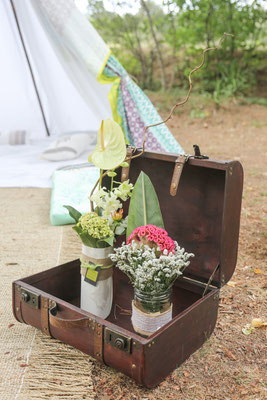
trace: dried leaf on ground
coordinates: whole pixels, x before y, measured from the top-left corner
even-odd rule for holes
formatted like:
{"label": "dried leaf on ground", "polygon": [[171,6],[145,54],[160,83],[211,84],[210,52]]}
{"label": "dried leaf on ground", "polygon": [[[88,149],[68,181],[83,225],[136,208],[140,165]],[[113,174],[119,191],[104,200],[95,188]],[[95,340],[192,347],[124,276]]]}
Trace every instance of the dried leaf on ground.
{"label": "dried leaf on ground", "polygon": [[236,361],[236,357],[235,356],[232,352],[225,348],[224,347],[223,351],[226,357],[227,356],[230,360],[235,361]]}
{"label": "dried leaf on ground", "polygon": [[236,287],[238,285],[237,282],[231,281],[227,283],[227,286],[234,287]]}
{"label": "dried leaf on ground", "polygon": [[184,371],[184,376],[186,377],[190,377],[190,372],[188,371]]}
{"label": "dried leaf on ground", "polygon": [[259,268],[255,268],[257,269],[254,269],[254,273],[257,274],[262,274],[262,272]]}
{"label": "dried leaf on ground", "polygon": [[253,320],[252,318],[251,326],[255,328],[267,327],[265,326],[267,326],[267,322],[262,320],[261,318],[254,318]]}

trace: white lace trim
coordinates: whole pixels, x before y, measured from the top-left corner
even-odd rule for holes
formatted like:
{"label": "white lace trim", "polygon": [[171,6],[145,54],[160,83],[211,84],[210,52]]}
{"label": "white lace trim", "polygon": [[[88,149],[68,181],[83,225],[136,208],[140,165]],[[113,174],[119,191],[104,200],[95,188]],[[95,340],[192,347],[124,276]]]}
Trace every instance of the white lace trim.
{"label": "white lace trim", "polygon": [[172,303],[168,310],[162,313],[159,312],[155,313],[144,313],[135,306],[133,300],[132,305],[132,322],[134,329],[138,332],[143,333],[151,333],[155,332],[170,321],[171,321],[172,317]]}

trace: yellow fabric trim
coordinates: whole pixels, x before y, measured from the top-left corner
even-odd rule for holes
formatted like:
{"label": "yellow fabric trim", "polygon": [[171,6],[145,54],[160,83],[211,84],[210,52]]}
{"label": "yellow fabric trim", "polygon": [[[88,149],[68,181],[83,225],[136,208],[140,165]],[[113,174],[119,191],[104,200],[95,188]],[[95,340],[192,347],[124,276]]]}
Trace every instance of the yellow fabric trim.
{"label": "yellow fabric trim", "polygon": [[106,65],[109,57],[111,53],[111,51],[110,50],[103,64],[97,77],[98,82],[102,84],[108,84],[112,83],[112,86],[108,96],[112,111],[112,113],[114,121],[118,123],[121,127],[124,133],[125,141],[127,143],[128,143],[123,127],[123,121],[121,116],[119,115],[118,110],[118,100],[120,81],[120,77],[117,76],[113,77],[109,77],[105,76],[103,72]]}
{"label": "yellow fabric trim", "polygon": [[111,54],[111,50],[109,50],[109,51],[100,70],[97,76],[97,80],[99,81],[99,79],[103,73],[103,71]]}

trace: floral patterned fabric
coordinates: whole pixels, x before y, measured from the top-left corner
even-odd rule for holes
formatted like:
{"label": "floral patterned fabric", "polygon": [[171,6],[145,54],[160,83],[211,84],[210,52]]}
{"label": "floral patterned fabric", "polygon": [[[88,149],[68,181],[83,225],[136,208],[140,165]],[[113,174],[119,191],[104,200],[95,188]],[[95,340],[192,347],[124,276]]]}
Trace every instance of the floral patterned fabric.
{"label": "floral patterned fabric", "polygon": [[[162,120],[153,105],[141,89],[134,83],[125,70],[114,56],[110,55],[103,71],[103,75],[109,78],[116,77],[120,77],[120,84],[118,90],[117,110],[122,120],[122,127],[124,130],[127,141],[131,144],[137,147],[142,147],[143,139],[143,134],[145,126],[161,122]],[[175,153],[184,154],[183,149],[173,136],[165,124],[148,129],[145,149],[153,151],[163,151]]]}

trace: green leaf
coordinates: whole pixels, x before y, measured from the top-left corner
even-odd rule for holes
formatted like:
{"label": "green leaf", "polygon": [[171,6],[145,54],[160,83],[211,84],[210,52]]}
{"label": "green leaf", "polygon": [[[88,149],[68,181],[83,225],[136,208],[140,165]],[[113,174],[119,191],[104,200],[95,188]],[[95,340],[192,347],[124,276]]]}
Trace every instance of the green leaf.
{"label": "green leaf", "polygon": [[84,245],[91,247],[96,247],[97,241],[96,239],[88,235],[88,233],[82,230],[83,229],[79,226],[76,225],[71,228],[76,231],[80,237],[81,240]]}
{"label": "green leaf", "polygon": [[113,177],[117,176],[117,173],[113,171],[110,171],[106,174],[110,177]]}
{"label": "green leaf", "polygon": [[161,212],[157,195],[150,179],[144,172],[141,172],[135,184],[131,197],[128,216],[127,237],[132,233],[135,228],[149,224],[154,225],[158,227],[164,228],[164,226]]}
{"label": "green leaf", "polygon": [[82,228],[79,226],[76,225],[71,228],[76,231],[80,236],[83,232]]}
{"label": "green leaf", "polygon": [[105,239],[101,239],[97,241],[99,242],[97,243],[104,242],[108,244],[111,246],[113,246],[114,238],[114,236],[112,236]]}
{"label": "green leaf", "polygon": [[129,167],[129,163],[127,162],[123,162],[119,165],[122,167]]}
{"label": "green leaf", "polygon": [[67,209],[69,213],[69,214],[75,221],[77,223],[82,214],[77,210],[71,206],[64,205],[63,207]]}
{"label": "green leaf", "polygon": [[86,233],[82,233],[79,235],[84,245],[95,248],[97,247],[97,240],[94,238],[90,236]]}

